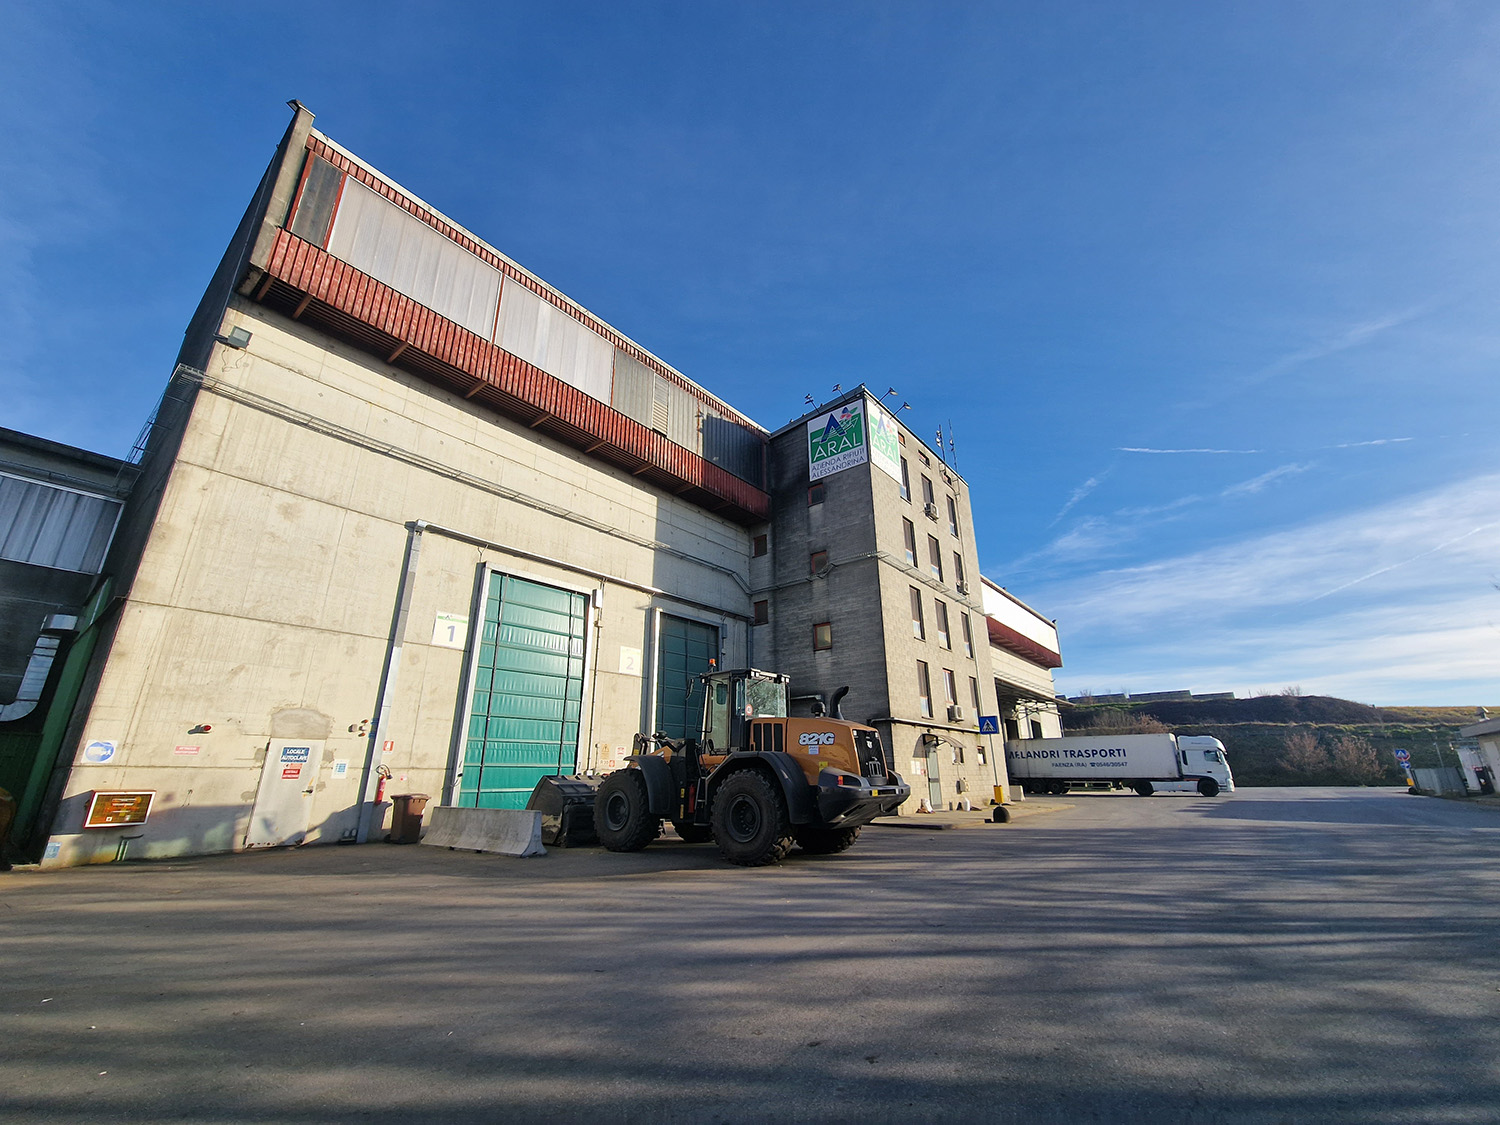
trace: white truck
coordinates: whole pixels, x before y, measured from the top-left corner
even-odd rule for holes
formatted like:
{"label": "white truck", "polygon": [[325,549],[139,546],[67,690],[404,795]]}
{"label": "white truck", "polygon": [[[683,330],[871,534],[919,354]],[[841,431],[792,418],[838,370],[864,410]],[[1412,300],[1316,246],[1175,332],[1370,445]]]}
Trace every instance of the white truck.
{"label": "white truck", "polygon": [[1006,764],[1011,780],[1029,794],[1065,794],[1070,788],[1094,785],[1132,789],[1143,797],[1158,792],[1194,792],[1210,797],[1234,792],[1234,783],[1225,748],[1218,739],[1207,736],[1183,736],[1159,734],[1079,736],[1009,741],[1005,743]]}

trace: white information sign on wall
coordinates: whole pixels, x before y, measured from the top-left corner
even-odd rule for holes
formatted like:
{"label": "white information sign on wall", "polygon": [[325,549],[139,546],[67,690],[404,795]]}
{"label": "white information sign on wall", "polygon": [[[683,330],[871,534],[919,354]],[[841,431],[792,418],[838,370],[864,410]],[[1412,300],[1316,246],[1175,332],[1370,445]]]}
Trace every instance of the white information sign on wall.
{"label": "white information sign on wall", "polygon": [[437,613],[432,641],[434,645],[456,649],[463,649],[466,644],[468,628],[468,617],[463,615],[443,613]]}
{"label": "white information sign on wall", "polygon": [[851,467],[866,463],[868,459],[868,447],[866,431],[865,400],[856,399],[807,422],[807,432],[810,480],[817,480]]}
{"label": "white information sign on wall", "polygon": [[619,669],[620,674],[629,675],[638,677],[642,675],[642,666],[643,650],[639,648],[633,648],[622,646],[620,650]]}

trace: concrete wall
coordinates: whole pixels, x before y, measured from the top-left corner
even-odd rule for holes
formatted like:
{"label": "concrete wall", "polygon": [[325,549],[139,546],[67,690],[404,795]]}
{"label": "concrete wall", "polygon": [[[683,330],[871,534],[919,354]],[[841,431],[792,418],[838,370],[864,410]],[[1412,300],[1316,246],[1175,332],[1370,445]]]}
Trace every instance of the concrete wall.
{"label": "concrete wall", "polygon": [[[590,638],[579,762],[605,766],[624,751],[649,709],[651,609],[716,620],[726,639],[725,663],[745,661],[749,533],[475,406],[238,298],[222,323],[253,333],[247,350],[214,347],[169,475],[97,690],[69,751],[106,739],[118,747],[107,764],[75,763],[54,825],[48,863],[112,859],[125,833],[133,857],[236,850],[242,843],[269,741],[283,736],[321,743],[310,841],[336,840],[352,832],[369,738],[359,725],[374,716],[411,521],[423,520],[567,567],[430,533],[423,534],[387,731],[394,752],[376,756],[393,770],[392,792],[421,791],[441,800],[450,777],[466,652],[432,643],[438,613],[470,616],[480,568],[487,566],[589,594],[598,622]],[[98,788],[156,789],[156,808],[145,828],[82,832],[86,796]],[[657,588],[716,609],[692,608],[632,586]],[[634,650],[642,653],[637,672],[622,672]],[[348,775],[334,780],[333,762],[348,761]]]}

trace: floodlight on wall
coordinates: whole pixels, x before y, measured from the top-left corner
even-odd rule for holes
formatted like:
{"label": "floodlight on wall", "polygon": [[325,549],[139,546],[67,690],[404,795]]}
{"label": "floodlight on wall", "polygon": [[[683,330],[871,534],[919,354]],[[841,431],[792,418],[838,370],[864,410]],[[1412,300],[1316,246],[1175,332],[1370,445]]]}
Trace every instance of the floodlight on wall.
{"label": "floodlight on wall", "polygon": [[252,337],[251,333],[242,327],[235,327],[230,330],[229,336],[215,335],[214,339],[225,346],[236,349],[242,349],[246,348]]}

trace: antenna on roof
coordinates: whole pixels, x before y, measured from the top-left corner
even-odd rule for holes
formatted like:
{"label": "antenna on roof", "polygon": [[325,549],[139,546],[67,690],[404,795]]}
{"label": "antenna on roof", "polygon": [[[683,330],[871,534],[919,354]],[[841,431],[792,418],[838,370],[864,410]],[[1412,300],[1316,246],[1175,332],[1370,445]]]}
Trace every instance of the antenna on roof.
{"label": "antenna on roof", "polygon": [[809,408],[815,405],[813,397],[810,393],[805,396],[805,403]]}
{"label": "antenna on roof", "polygon": [[949,448],[949,454],[953,467],[957,469],[955,431],[950,418],[948,434]]}

